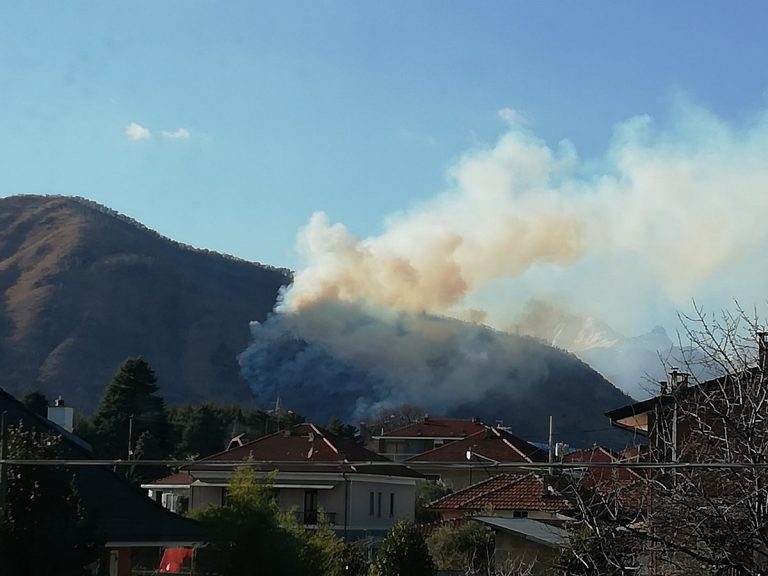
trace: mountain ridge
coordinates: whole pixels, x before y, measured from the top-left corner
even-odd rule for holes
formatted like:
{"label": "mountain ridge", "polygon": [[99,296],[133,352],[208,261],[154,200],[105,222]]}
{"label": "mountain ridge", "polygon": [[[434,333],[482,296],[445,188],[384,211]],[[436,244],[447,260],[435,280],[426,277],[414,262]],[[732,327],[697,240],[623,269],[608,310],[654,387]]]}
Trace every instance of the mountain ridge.
{"label": "mountain ridge", "polygon": [[128,356],[144,355],[157,372],[162,395],[170,402],[216,400],[224,402],[251,401],[250,390],[240,375],[236,357],[249,343],[248,322],[265,318],[275,304],[279,289],[291,281],[289,270],[262,265],[178,243],[117,212],[92,201],[77,197],[24,195],[0,198],[0,341],[1,386],[16,394],[35,386],[53,397],[60,395],[86,412],[94,407],[117,366]]}

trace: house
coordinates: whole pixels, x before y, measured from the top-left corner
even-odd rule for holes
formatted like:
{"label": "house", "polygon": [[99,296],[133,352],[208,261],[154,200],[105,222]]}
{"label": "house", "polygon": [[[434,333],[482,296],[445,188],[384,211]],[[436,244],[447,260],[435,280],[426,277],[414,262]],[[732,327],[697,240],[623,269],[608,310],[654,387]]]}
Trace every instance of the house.
{"label": "house", "polygon": [[[527,518],[512,518],[493,516],[474,516],[471,521],[481,524],[494,532],[494,564],[499,573],[515,573],[535,575],[551,574],[561,549],[566,546],[569,540],[569,533],[562,527]],[[512,572],[518,566],[519,571]]]}
{"label": "house", "polygon": [[[727,452],[724,446],[716,445],[715,439],[724,434],[726,428],[731,429],[743,417],[748,419],[751,413],[759,414],[761,410],[763,371],[757,367],[747,369],[695,384],[689,383],[690,375],[675,369],[669,373],[669,382],[660,382],[660,394],[643,401],[634,403],[606,412],[612,426],[631,432],[634,438],[634,444],[647,443],[645,448],[637,448],[637,456],[650,461],[673,462],[695,461],[714,456],[719,451],[724,458]],[[708,445],[708,454],[704,455],[699,450]]]}
{"label": "house", "polygon": [[439,480],[449,487],[455,490],[461,489],[478,481],[505,471],[513,471],[514,465],[540,463],[548,461],[547,452],[516,436],[504,428],[482,425],[480,430],[404,460],[404,464],[419,472],[429,479]]}
{"label": "house", "polygon": [[192,482],[192,478],[187,471],[180,471],[155,481],[148,483],[142,484],[141,488],[148,490],[149,497],[159,503],[165,508],[178,514],[184,514],[189,508],[190,487]]}
{"label": "house", "polygon": [[722,375],[703,381],[694,380],[686,373],[673,369],[655,397],[618,408],[607,413],[611,424],[647,442],[647,450],[636,456],[654,465],[645,472],[647,497],[642,517],[638,516],[649,542],[646,553],[652,573],[663,574],[669,569],[698,573],[706,571],[731,574],[736,572],[765,573],[768,568],[765,540],[766,512],[761,505],[768,497],[764,460],[768,447],[766,367],[768,359],[768,334],[758,333],[758,350],[756,366],[738,333],[727,332],[728,342],[718,342],[719,332],[696,351],[720,369]]}
{"label": "house", "polygon": [[301,524],[310,527],[316,525],[321,509],[339,534],[349,539],[383,536],[399,519],[414,519],[416,482],[423,476],[403,465],[396,463],[355,443],[309,423],[304,423],[254,440],[195,462],[184,468],[190,477],[190,508],[194,510],[211,504],[219,505],[225,502],[229,481],[235,468],[244,465],[253,467],[262,478],[274,472],[274,486],[281,511],[294,511]]}
{"label": "house", "polygon": [[484,425],[477,419],[460,419],[432,418],[426,416],[421,420],[387,432],[382,431],[380,435],[373,435],[367,447],[372,450],[395,461],[401,461],[471,435],[484,430]]}
{"label": "house", "polygon": [[[100,465],[62,465],[58,468],[72,473],[72,484],[76,491],[84,519],[92,529],[92,537],[102,548],[99,571],[101,576],[127,576],[138,566],[155,568],[165,548],[194,547],[203,541],[202,529],[198,523],[168,511],[107,467]],[[53,432],[61,437],[61,449],[64,458],[79,461],[92,459],[89,445],[61,426],[30,411],[12,396],[0,388],[0,414],[4,414],[6,427],[17,426],[21,423],[26,429],[42,432]]]}
{"label": "house", "polygon": [[553,524],[560,524],[567,518],[562,515],[573,509],[572,503],[555,489],[542,475],[532,473],[524,474],[514,474],[502,473],[473,484],[441,498],[428,505],[428,509],[437,512],[442,520],[449,520],[469,516],[493,514],[495,516],[513,518],[528,518],[547,522]]}
{"label": "house", "polygon": [[495,533],[494,564],[499,568],[514,565],[526,565],[532,569],[532,574],[547,574],[560,549],[568,540],[568,534],[562,525],[570,518],[565,515],[573,511],[573,504],[554,488],[542,475],[531,474],[500,474],[484,480],[441,498],[430,504],[427,508],[439,513],[442,521],[458,521],[463,518],[478,522]]}

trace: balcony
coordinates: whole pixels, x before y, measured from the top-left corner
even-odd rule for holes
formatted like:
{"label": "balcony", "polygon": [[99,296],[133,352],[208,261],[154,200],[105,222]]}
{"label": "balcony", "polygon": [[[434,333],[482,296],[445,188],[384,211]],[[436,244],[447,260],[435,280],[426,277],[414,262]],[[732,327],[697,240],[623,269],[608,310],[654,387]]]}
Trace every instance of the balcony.
{"label": "balcony", "polygon": [[316,510],[307,510],[305,511],[295,511],[294,513],[295,517],[299,524],[306,526],[315,526],[318,524],[318,520],[321,515],[324,515],[328,524],[332,525],[336,524],[336,512],[331,512]]}

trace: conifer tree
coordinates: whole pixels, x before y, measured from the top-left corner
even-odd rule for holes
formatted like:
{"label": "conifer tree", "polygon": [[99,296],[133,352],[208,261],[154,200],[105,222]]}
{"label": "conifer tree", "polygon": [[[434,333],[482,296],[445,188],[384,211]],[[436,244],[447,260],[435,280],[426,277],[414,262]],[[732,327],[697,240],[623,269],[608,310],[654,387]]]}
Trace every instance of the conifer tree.
{"label": "conifer tree", "polygon": [[47,397],[40,391],[36,389],[34,389],[27,392],[21,400],[22,404],[34,413],[47,418],[47,411],[49,404]]}
{"label": "conifer tree", "polygon": [[89,435],[97,456],[105,458],[124,458],[135,455],[136,447],[140,444],[142,459],[157,459],[167,457],[170,452],[168,440],[168,416],[163,399],[158,394],[157,380],[153,370],[142,357],[127,359],[119,368],[92,417],[89,428]]}

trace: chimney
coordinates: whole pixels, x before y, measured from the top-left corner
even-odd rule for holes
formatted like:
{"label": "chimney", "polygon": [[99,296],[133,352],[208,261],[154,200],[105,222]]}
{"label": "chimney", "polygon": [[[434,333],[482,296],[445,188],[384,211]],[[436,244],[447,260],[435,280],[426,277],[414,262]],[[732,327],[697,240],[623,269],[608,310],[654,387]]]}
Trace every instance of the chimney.
{"label": "chimney", "polygon": [[766,362],[768,359],[768,332],[760,331],[755,333],[758,341],[758,367],[762,370],[766,370]]}
{"label": "chimney", "polygon": [[60,395],[54,402],[54,406],[48,407],[47,418],[69,432],[73,432],[74,412],[73,407],[65,406],[63,398]]}
{"label": "chimney", "polygon": [[677,368],[673,368],[669,373],[670,377],[670,386],[673,393],[678,390],[687,388],[688,382],[689,374],[684,372],[680,372]]}
{"label": "chimney", "polygon": [[669,389],[668,382],[665,380],[661,380],[663,381],[659,381],[659,387],[661,396],[662,395],[666,395],[669,393]]}

